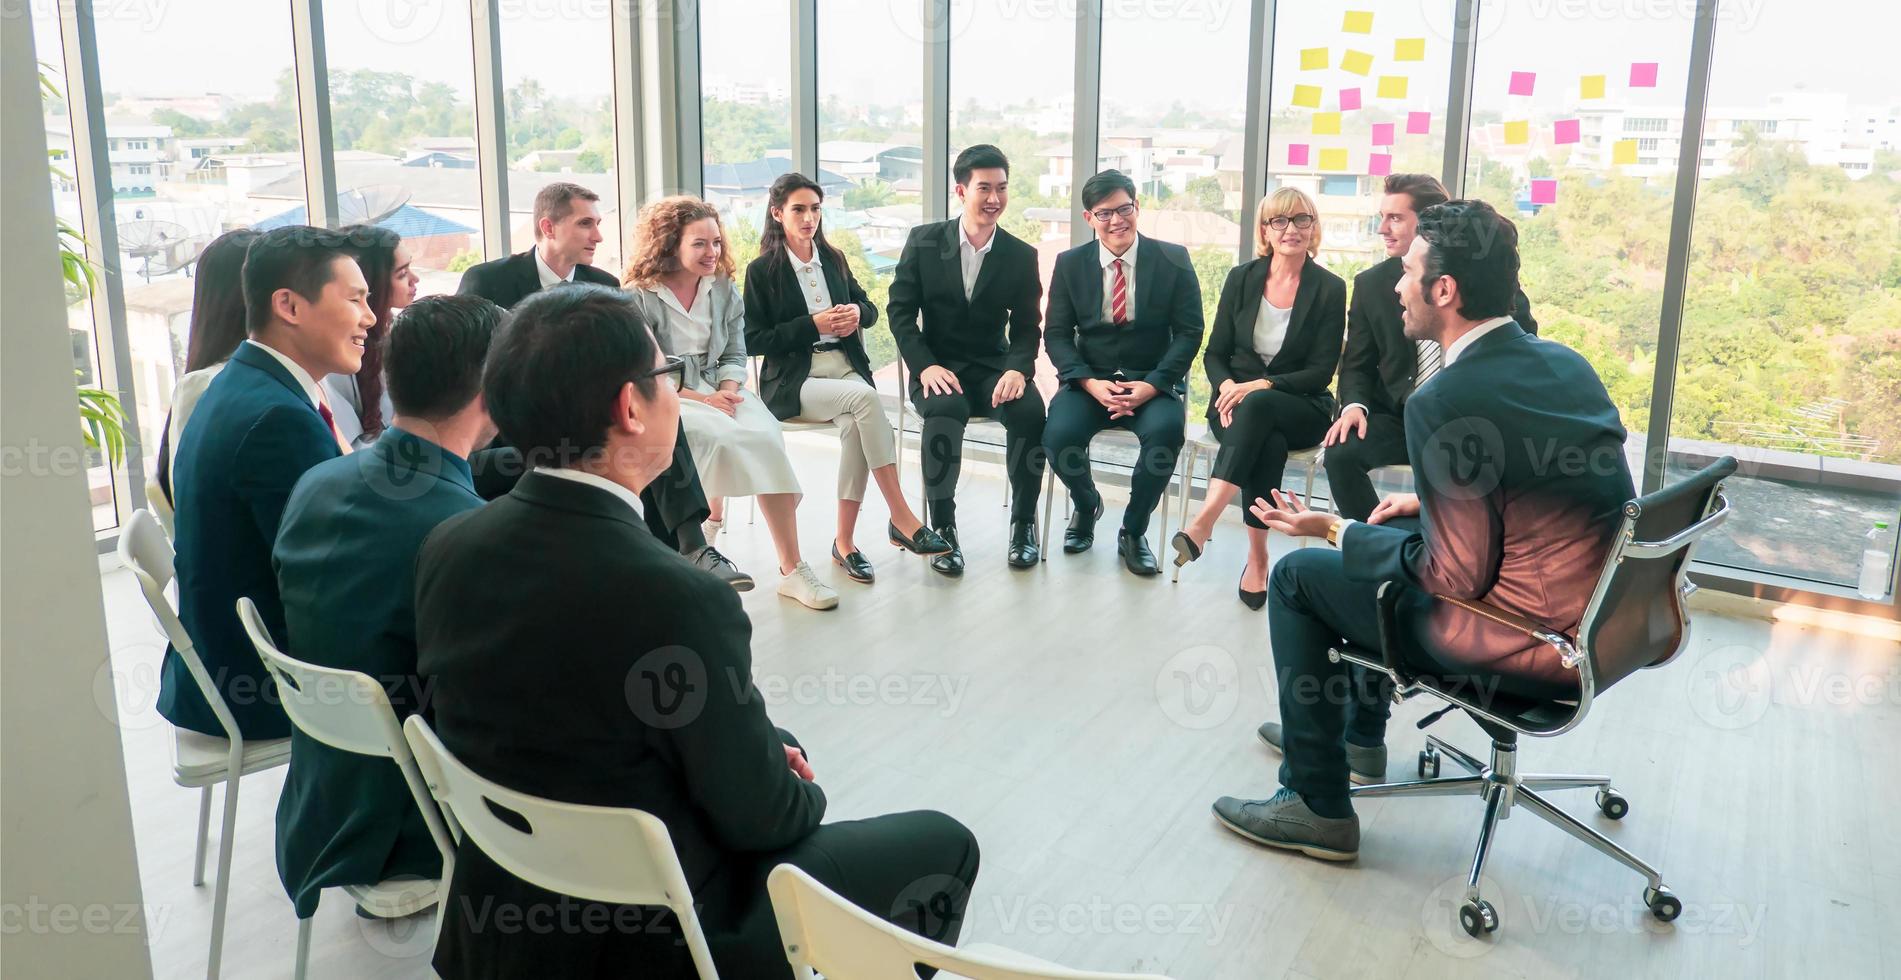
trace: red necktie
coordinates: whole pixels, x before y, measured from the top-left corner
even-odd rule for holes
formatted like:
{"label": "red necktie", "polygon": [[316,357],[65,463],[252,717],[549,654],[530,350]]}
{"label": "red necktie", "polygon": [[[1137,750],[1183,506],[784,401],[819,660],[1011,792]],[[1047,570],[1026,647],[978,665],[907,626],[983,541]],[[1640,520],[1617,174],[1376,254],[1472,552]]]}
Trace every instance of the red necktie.
{"label": "red necktie", "polygon": [[343,438],[335,422],[333,412],[325,402],[318,400],[317,405],[317,410],[331,432],[341,451],[347,455],[353,449]]}
{"label": "red necktie", "polygon": [[1127,323],[1127,283],[1124,273],[1123,260],[1119,258],[1112,261],[1114,275],[1112,293],[1112,318],[1115,324],[1122,325]]}

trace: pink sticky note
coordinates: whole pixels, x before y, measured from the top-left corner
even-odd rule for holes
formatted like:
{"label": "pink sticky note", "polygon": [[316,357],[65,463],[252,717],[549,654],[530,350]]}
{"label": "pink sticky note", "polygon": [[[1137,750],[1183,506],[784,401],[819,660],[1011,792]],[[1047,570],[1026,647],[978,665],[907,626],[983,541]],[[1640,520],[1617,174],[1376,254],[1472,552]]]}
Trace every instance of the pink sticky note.
{"label": "pink sticky note", "polygon": [[1378,123],[1371,126],[1371,144],[1377,146],[1392,146],[1395,141],[1395,123]]}
{"label": "pink sticky note", "polygon": [[1288,145],[1288,165],[1293,166],[1308,166],[1310,159],[1310,148],[1308,144],[1296,143]]}
{"label": "pink sticky note", "polygon": [[1369,174],[1376,176],[1389,176],[1392,172],[1392,156],[1388,154],[1373,153],[1369,155]]}
{"label": "pink sticky note", "polygon": [[1574,144],[1580,142],[1580,122],[1576,119],[1562,119],[1554,122],[1554,144]]}
{"label": "pink sticky note", "polygon": [[1357,110],[1362,107],[1361,90],[1356,87],[1341,89],[1339,93],[1339,108],[1344,111]]}
{"label": "pink sticky note", "polygon": [[1534,205],[1544,205],[1555,204],[1557,199],[1557,179],[1532,179],[1530,190],[1530,203]]}
{"label": "pink sticky note", "polygon": [[1424,111],[1414,111],[1408,113],[1406,128],[1406,134],[1426,134],[1430,132],[1430,125],[1431,113]]}
{"label": "pink sticky note", "polygon": [[1629,76],[1629,86],[1635,88],[1652,88],[1656,87],[1658,71],[1658,63],[1637,62],[1632,63]]}
{"label": "pink sticky note", "polygon": [[1509,94],[1515,96],[1529,96],[1533,94],[1535,83],[1535,72],[1515,71],[1510,73]]}

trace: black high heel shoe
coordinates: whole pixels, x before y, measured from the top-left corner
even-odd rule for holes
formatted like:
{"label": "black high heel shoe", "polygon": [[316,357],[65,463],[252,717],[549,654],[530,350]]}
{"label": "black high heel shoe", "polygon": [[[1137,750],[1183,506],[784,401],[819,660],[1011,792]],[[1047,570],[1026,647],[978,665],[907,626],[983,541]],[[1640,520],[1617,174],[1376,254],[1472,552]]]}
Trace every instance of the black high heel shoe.
{"label": "black high heel shoe", "polygon": [[[1266,590],[1255,592],[1248,591],[1243,587],[1238,587],[1238,594],[1241,602],[1251,610],[1259,611],[1266,604],[1267,596]],[[1246,572],[1245,566],[1241,575],[1244,581]]]}
{"label": "black high heel shoe", "polygon": [[908,537],[903,535],[892,522],[887,528],[888,538],[891,543],[914,554],[928,557],[946,554],[953,550],[953,546],[937,532],[928,526],[921,525],[917,533]]}
{"label": "black high heel shoe", "polygon": [[1170,544],[1176,555],[1173,561],[1175,567],[1180,568],[1191,562],[1198,560],[1203,554],[1203,546],[1197,546],[1192,539],[1185,532],[1179,531],[1173,534]]}

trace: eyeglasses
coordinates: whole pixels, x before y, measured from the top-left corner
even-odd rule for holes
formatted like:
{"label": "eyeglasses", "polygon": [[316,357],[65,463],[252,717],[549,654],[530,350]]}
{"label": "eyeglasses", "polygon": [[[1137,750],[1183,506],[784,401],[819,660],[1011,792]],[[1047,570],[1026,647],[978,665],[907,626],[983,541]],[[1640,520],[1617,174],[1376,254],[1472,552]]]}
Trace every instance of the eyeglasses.
{"label": "eyeglasses", "polygon": [[1299,230],[1306,230],[1312,227],[1316,219],[1314,215],[1305,212],[1292,215],[1281,215],[1268,219],[1264,223],[1269,227],[1277,231],[1285,230],[1290,223]]}
{"label": "eyeglasses", "polygon": [[1137,207],[1133,202],[1113,209],[1104,208],[1091,211],[1090,213],[1099,223],[1106,223],[1114,218],[1120,217],[1125,219],[1130,217],[1137,211]]}
{"label": "eyeglasses", "polygon": [[679,392],[684,386],[685,360],[678,356],[667,355],[660,366],[640,373],[635,376],[636,380],[659,377],[666,381],[674,391]]}

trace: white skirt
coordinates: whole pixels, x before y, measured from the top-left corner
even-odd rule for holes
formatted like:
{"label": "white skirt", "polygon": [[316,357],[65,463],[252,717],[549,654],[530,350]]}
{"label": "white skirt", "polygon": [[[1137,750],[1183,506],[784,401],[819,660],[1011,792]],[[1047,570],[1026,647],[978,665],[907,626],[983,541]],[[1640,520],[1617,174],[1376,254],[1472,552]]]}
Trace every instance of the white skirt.
{"label": "white skirt", "polygon": [[738,497],[776,493],[801,493],[800,486],[785,449],[781,424],[755,393],[747,391],[732,416],[701,402],[681,399],[680,412],[690,451],[707,497]]}

